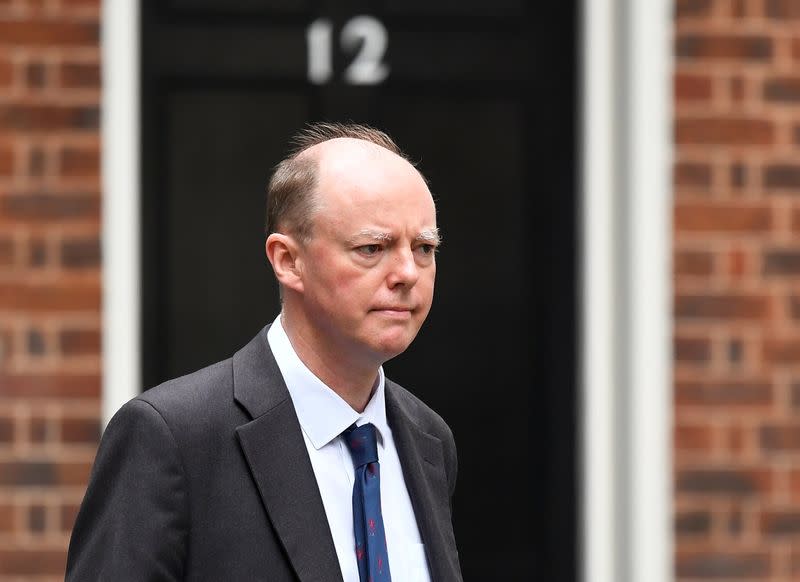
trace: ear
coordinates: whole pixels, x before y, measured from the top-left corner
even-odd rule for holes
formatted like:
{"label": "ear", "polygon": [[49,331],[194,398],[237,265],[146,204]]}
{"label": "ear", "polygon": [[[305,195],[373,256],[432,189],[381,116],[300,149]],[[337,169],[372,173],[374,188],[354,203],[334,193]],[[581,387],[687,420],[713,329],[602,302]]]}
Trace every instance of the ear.
{"label": "ear", "polygon": [[279,233],[273,233],[268,236],[265,245],[266,255],[271,264],[277,280],[285,288],[299,292],[303,292],[303,285],[300,266],[302,262],[299,255],[301,250],[298,244],[291,236]]}

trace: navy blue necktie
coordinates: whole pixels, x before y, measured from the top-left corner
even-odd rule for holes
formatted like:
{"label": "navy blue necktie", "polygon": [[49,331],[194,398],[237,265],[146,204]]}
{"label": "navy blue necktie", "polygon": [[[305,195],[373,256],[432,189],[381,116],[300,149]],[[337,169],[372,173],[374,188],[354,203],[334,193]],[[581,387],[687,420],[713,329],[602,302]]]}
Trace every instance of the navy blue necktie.
{"label": "navy blue necktie", "polygon": [[384,527],[381,510],[380,485],[380,471],[377,452],[376,431],[374,425],[366,424],[359,427],[352,426],[344,431],[343,436],[351,455],[355,470],[355,479],[352,499],[357,562],[361,582],[374,582],[391,581]]}

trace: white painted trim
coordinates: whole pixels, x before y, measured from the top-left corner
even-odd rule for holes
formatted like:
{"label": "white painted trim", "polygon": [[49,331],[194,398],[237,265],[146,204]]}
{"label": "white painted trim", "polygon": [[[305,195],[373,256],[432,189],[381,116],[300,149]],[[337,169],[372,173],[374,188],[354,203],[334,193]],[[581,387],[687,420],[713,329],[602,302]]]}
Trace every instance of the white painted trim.
{"label": "white painted trim", "polygon": [[582,578],[586,582],[667,582],[673,579],[671,428],[672,424],[671,275],[671,50],[672,4],[670,0],[587,0],[583,2],[582,95],[583,135],[582,208],[583,235],[582,340],[583,484]]}
{"label": "white painted trim", "polygon": [[102,415],[105,424],[122,404],[139,393],[141,388],[140,319],[141,294],[140,275],[140,179],[139,160],[140,154],[139,83],[139,2],[127,0],[104,0],[102,8],[102,134],[103,330],[103,360]]}
{"label": "white painted trim", "polygon": [[667,0],[630,0],[629,5],[630,63],[628,81],[631,122],[627,125],[630,159],[628,188],[630,248],[629,295],[631,300],[629,369],[630,475],[631,480],[630,571],[631,581],[666,582],[673,579],[672,490],[672,277],[671,273],[672,207],[671,157],[672,153],[672,52],[672,3]]}
{"label": "white painted trim", "polygon": [[615,503],[613,470],[615,466],[614,429],[615,344],[612,334],[614,327],[614,226],[614,143],[613,109],[615,68],[612,39],[614,35],[613,0],[588,0],[583,4],[582,111],[583,139],[581,189],[583,194],[580,206],[583,244],[580,273],[583,332],[581,385],[584,389],[581,400],[583,416],[582,446],[582,495],[583,538],[581,546],[582,566],[582,580],[586,582],[615,582]]}

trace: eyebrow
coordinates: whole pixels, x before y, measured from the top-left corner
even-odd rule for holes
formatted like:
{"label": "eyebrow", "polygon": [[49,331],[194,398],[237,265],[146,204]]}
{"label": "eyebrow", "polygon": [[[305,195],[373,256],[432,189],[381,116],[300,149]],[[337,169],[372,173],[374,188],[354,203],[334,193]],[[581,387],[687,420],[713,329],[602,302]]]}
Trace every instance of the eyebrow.
{"label": "eyebrow", "polygon": [[[365,239],[378,241],[389,242],[393,240],[392,235],[388,232],[371,229],[362,229],[347,241],[351,244],[354,244]],[[441,237],[438,228],[429,228],[421,231],[415,238],[415,240],[435,245],[439,245],[441,241]]]}
{"label": "eyebrow", "polygon": [[441,237],[438,228],[432,228],[430,229],[425,229],[418,234],[415,238],[415,240],[424,242],[435,245],[439,245],[441,242]]}
{"label": "eyebrow", "polygon": [[365,239],[383,241],[391,241],[392,237],[390,233],[371,229],[363,229],[348,240],[349,243],[354,244]]}

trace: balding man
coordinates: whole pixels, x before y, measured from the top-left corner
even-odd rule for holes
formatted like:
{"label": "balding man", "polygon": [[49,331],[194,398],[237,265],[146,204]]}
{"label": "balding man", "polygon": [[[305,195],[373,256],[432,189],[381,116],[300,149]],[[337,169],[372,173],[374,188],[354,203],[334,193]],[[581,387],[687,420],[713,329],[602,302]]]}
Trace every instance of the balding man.
{"label": "balding man", "polygon": [[361,125],[315,124],[300,132],[294,152],[277,166],[268,188],[266,253],[281,288],[282,310],[277,319],[230,359],[149,390],[125,405],[110,423],[102,439],[92,477],[72,534],[67,567],[67,580],[232,580],[380,582],[459,581],[461,576],[451,520],[451,502],[456,480],[457,459],[452,433],[439,416],[409,392],[384,377],[382,364],[407,349],[431,309],[439,240],[434,203],[424,179],[385,133]]}

